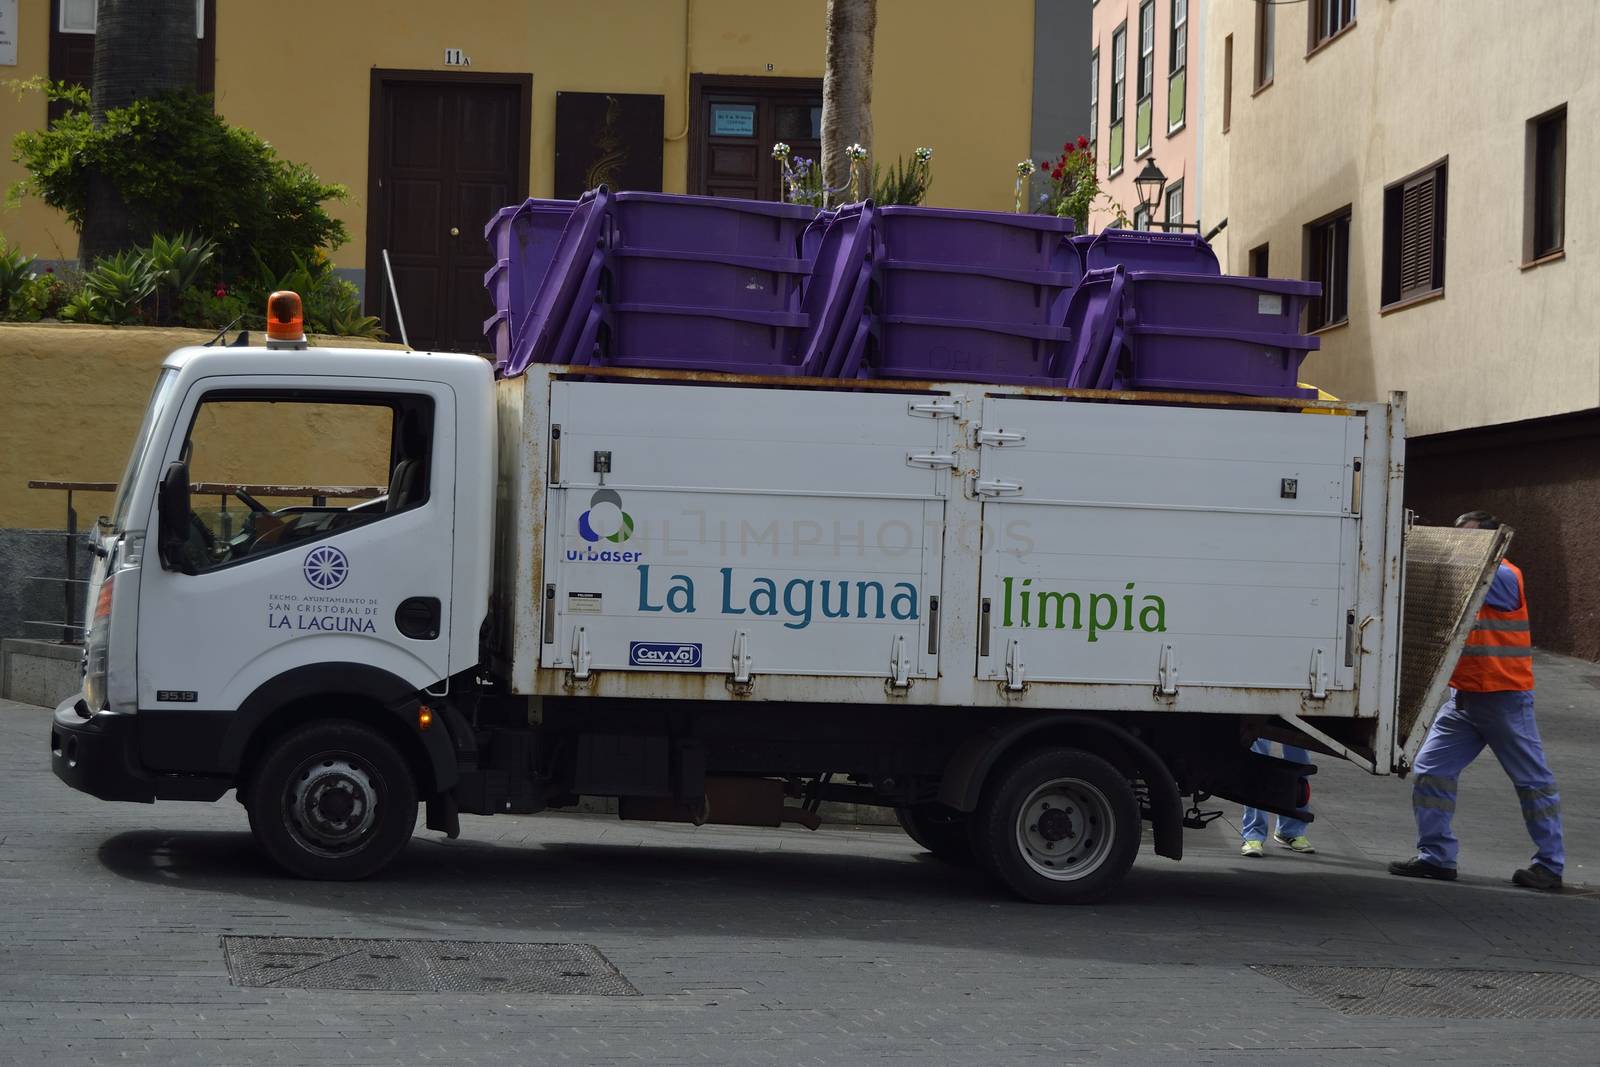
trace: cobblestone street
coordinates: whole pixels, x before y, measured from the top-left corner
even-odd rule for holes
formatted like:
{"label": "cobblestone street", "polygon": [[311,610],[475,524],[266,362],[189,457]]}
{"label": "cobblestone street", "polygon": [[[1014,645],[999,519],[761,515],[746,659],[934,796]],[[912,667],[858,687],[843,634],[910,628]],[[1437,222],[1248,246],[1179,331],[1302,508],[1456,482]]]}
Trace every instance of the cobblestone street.
{"label": "cobblestone street", "polygon": [[[1343,1013],[1254,967],[1309,964],[1550,972],[1600,979],[1600,904],[1592,843],[1600,823],[1600,667],[1541,656],[1539,715],[1564,798],[1569,858],[1567,893],[1544,897],[1507,883],[1528,852],[1512,788],[1487,753],[1462,779],[1462,880],[1454,885],[1395,880],[1382,863],[1407,854],[1412,834],[1408,784],[1324,760],[1316,782],[1315,856],[1237,857],[1237,808],[1205,832],[1189,832],[1181,864],[1142,854],[1120,897],[1100,907],[1054,909],[1019,903],[979,879],[936,863],[895,830],[830,828],[771,831],[626,824],[596,816],[468,818],[457,842],[423,830],[390,874],[366,884],[321,884],[282,879],[257,858],[238,804],[110,805],[70,791],[49,773],[45,709],[0,705],[0,1062],[24,1064],[143,1063],[844,1063],[891,1060],[921,1063],[1424,1063],[1591,1062],[1600,1029],[1600,1007],[1551,1009],[1567,1018],[1426,1018]],[[347,992],[235,987],[220,941],[225,934],[593,944],[641,994],[637,996]]]}

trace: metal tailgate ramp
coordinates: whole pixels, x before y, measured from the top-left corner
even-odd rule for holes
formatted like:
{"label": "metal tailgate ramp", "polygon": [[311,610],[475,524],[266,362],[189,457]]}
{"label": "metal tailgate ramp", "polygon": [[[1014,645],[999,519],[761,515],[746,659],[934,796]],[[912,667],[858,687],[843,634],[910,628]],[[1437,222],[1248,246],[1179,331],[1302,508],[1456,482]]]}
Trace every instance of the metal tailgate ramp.
{"label": "metal tailgate ramp", "polygon": [[1469,632],[1512,537],[1511,527],[1490,530],[1412,525],[1405,534],[1402,598],[1402,632],[1393,770],[1405,775],[1445,697],[1448,683]]}

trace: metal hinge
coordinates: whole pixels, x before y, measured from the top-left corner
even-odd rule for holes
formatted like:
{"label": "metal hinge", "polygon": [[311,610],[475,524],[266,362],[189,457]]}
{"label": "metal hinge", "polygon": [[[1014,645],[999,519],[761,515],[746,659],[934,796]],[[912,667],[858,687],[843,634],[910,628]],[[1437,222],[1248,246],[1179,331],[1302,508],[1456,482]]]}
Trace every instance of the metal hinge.
{"label": "metal hinge", "polygon": [[957,457],[952,453],[909,453],[906,461],[908,465],[936,469],[946,468],[955,469],[958,465]]}
{"label": "metal hinge", "polygon": [[1319,700],[1326,699],[1328,695],[1329,674],[1324,664],[1324,651],[1321,647],[1312,652],[1310,670],[1310,698]]}
{"label": "metal hinge", "polygon": [[1010,692],[1022,692],[1026,687],[1024,672],[1025,666],[1022,659],[1020,648],[1020,640],[1012,639],[1008,642],[1005,663],[1005,689]]}
{"label": "metal hinge", "polygon": [[959,416],[961,409],[960,402],[953,400],[931,400],[929,401],[912,401],[908,403],[908,414],[915,417],[938,418],[953,418]]}
{"label": "metal hinge", "polygon": [[731,664],[732,669],[727,681],[728,687],[738,695],[747,695],[753,690],[751,645],[747,631],[736,631],[733,642]]}
{"label": "metal hinge", "polygon": [[976,494],[986,496],[1018,495],[1024,490],[1021,483],[1007,481],[999,479],[977,479],[974,483],[974,490]]}
{"label": "metal hinge", "polygon": [[990,446],[996,447],[1019,446],[1025,444],[1026,434],[1022,432],[999,430],[988,430],[981,427],[974,428],[974,442],[977,447]]}
{"label": "metal hinge", "polygon": [[582,625],[575,627],[571,646],[572,666],[570,679],[572,683],[587,682],[591,676],[592,658],[588,642],[586,627]]}
{"label": "metal hinge", "polygon": [[889,661],[889,677],[886,685],[891,689],[902,690],[910,689],[911,684],[910,674],[911,664],[904,634],[894,634]]}
{"label": "metal hinge", "polygon": [[1171,644],[1163,644],[1161,648],[1156,689],[1156,696],[1175,696],[1178,691],[1179,661],[1175,646]]}

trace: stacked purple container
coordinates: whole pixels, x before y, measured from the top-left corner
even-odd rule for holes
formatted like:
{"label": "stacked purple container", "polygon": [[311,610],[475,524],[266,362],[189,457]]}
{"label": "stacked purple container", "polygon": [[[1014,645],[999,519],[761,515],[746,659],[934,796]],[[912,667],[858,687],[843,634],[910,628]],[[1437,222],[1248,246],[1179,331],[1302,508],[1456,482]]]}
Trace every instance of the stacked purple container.
{"label": "stacked purple container", "polygon": [[498,211],[483,230],[496,261],[483,278],[497,312],[483,324],[483,333],[492,340],[497,365],[506,362],[541,284],[563,229],[575,206],[575,201],[530,199],[519,205],[513,205]]}
{"label": "stacked purple container", "polygon": [[1047,216],[895,206],[881,209],[883,255],[878,264],[874,312],[878,339],[864,372],[876,378],[953,378],[986,382],[1038,384],[1051,380],[1052,367],[1059,366],[1070,331],[1062,325],[1066,294],[1077,284],[1082,270],[1069,242],[1073,221]]}

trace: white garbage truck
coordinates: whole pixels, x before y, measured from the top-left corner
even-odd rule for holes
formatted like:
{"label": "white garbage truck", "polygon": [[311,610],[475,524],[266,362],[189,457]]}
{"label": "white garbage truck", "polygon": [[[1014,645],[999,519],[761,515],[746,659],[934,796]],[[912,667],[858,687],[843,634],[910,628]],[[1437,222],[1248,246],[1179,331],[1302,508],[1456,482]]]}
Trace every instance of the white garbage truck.
{"label": "white garbage truck", "polygon": [[[1150,825],[1153,852],[1178,860],[1185,828],[1205,825],[1209,796],[1304,814],[1313,767],[1250,752],[1259,736],[1291,742],[1381,775],[1406,772],[1510,533],[1412,527],[1403,508],[1403,397],[1372,403],[1100,392],[946,382],[866,382],[546,366],[501,381],[478,356],[310,347],[292,342],[180,350],[165,360],[95,550],[82,692],[56,709],[50,734],[54,772],[70,786],[111,801],[215,800],[234,790],[261,848],[288,873],[341,880],[376,874],[406,846],[424,806],[428,829],[457,836],[462,815],[531,814],[613,797],[622,819],[814,827],[823,801],[892,808],[914,841],[950,864],[978,866],[1027,900],[1070,903],[1100,898],[1126,874]],[[374,488],[320,489],[312,503],[274,504],[317,478],[284,467],[334,458]],[[288,449],[285,426],[317,448]]]}

